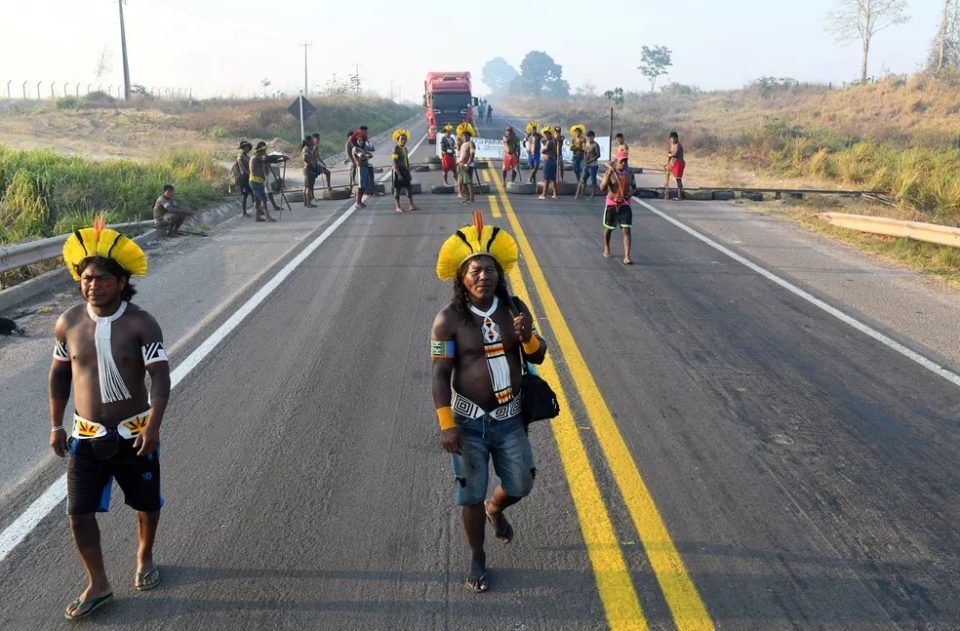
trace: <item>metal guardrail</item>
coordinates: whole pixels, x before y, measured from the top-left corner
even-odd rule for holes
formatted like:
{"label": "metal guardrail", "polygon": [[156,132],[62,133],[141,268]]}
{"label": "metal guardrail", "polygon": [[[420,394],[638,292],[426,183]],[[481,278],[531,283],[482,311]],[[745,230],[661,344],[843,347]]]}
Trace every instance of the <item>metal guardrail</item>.
{"label": "metal guardrail", "polygon": [[[57,236],[0,248],[0,272],[4,272],[21,267],[38,263],[53,258],[61,256],[64,244],[69,234]],[[126,230],[149,227],[153,225],[153,220],[127,223],[111,225],[110,227],[119,230]]]}
{"label": "metal guardrail", "polygon": [[899,237],[954,247],[960,247],[960,228],[920,222],[898,220],[881,217],[840,213],[822,213],[817,216],[835,226],[876,234]]}

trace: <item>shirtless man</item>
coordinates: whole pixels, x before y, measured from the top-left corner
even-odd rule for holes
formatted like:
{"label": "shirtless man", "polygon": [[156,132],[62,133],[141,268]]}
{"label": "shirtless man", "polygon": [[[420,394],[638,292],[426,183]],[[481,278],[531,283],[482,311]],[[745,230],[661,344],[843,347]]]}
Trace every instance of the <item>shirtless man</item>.
{"label": "shirtless man", "polygon": [[614,156],[618,155],[620,153],[624,153],[628,156],[628,161],[627,165],[629,168],[629,153],[630,151],[629,146],[626,144],[623,133],[616,133],[614,140],[613,148],[612,152]]}
{"label": "shirtless man", "polygon": [[444,186],[448,185],[448,173],[452,173],[456,183],[457,145],[456,140],[453,136],[453,126],[447,123],[443,128],[443,134],[440,139],[440,153],[442,176]]}
{"label": "shirtless man", "polygon": [[353,148],[355,145],[355,131],[347,132],[347,140],[344,147],[345,153],[345,157],[344,164],[348,165],[349,171],[349,185],[348,183],[349,192],[352,196],[353,188],[356,184],[356,164],[353,155]]}
{"label": "shirtless man", "polygon": [[[64,258],[73,277],[78,280],[84,302],[65,311],[56,322],[53,359],[49,374],[50,444],[57,457],[69,454],[67,486],[68,496],[67,512],[73,536],[89,580],[84,592],[66,607],[65,617],[72,620],[86,617],[112,600],[112,589],[105,572],[96,513],[107,511],[114,477],[123,491],[126,503],[136,511],[139,543],[133,584],[138,591],[150,590],[160,584],[160,572],[153,559],[153,547],[163,499],[160,494],[160,473],[157,446],[170,390],[170,375],[160,327],[148,313],[129,301],[135,293],[130,276],[146,274],[147,262],[142,250],[130,239],[104,227],[101,218],[95,227],[80,230],[69,238],[64,248]],[[62,419],[73,387],[75,414],[65,429]],[[150,374],[149,398],[144,378]]]}
{"label": "shirtless man", "polygon": [[315,168],[318,178],[321,174],[325,177],[326,183],[326,189],[328,193],[332,193],[331,176],[331,171],[320,156],[319,151],[320,135],[316,132],[312,134],[313,149],[315,164]]}
{"label": "shirtless man", "polygon": [[548,192],[552,187],[552,199],[557,199],[557,185],[556,185],[558,166],[557,153],[558,155],[558,144],[554,136],[554,131],[549,128],[545,128],[543,132],[544,136],[541,152],[544,171],[544,183],[543,192],[538,198],[542,200],[545,199]]}
{"label": "shirtless man", "polygon": [[158,228],[166,228],[168,236],[172,237],[181,235],[180,228],[187,217],[191,216],[193,213],[180,207],[174,198],[175,187],[169,184],[165,184],[162,190],[162,194],[157,199],[153,210],[155,226]]}
{"label": "shirtless man", "polygon": [[363,201],[365,194],[367,194],[371,186],[373,178],[372,170],[369,166],[369,161],[372,155],[365,150],[365,138],[361,132],[354,133],[354,143],[352,149],[352,157],[356,168],[358,185],[355,200],[356,208],[361,209],[367,206]]}
{"label": "shirtless man", "polygon": [[502,138],[504,154],[502,168],[502,181],[505,186],[507,182],[507,174],[510,173],[510,181],[515,182],[518,173],[520,142],[518,137],[515,133],[512,126],[507,126]]}
{"label": "shirtless man", "polygon": [[[266,185],[267,173],[272,163],[286,161],[285,156],[276,156],[272,157],[267,155],[267,145],[263,140],[256,144],[254,156],[250,158],[250,185],[253,192],[255,207],[255,222],[275,222],[276,220],[271,216],[267,206],[268,199]],[[273,207],[277,209],[275,202]]]}
{"label": "shirtless man", "polygon": [[458,183],[463,203],[473,203],[475,200],[473,182],[473,166],[475,150],[475,145],[472,139],[472,133],[468,130],[463,130],[461,134],[463,140],[459,149],[458,162]]}
{"label": "shirtless man", "polygon": [[313,203],[314,197],[314,188],[317,175],[313,140],[311,136],[303,139],[301,146],[301,158],[304,162],[303,173],[304,180],[303,197],[303,206],[310,208],[316,207]]}
{"label": "shirtless man", "polygon": [[672,130],[669,135],[668,160],[665,166],[664,201],[669,198],[669,184],[671,173],[674,177],[677,184],[677,196],[672,199],[675,201],[683,201],[683,184],[682,180],[685,168],[684,151],[677,132]]}
{"label": "shirtless man", "polygon": [[582,178],[578,185],[576,198],[580,198],[585,189],[588,182],[591,182],[591,191],[588,197],[593,198],[598,188],[597,176],[599,168],[599,160],[601,153],[600,145],[595,141],[595,132],[591,130],[587,132],[586,141],[586,147],[584,155],[584,168]]}
{"label": "shirtless man", "polygon": [[[484,232],[478,210],[473,225],[464,227],[442,246],[436,271],[442,281],[454,280],[453,301],[436,315],[431,331],[432,391],[441,431],[441,445],[450,455],[456,480],[456,500],[461,509],[463,525],[472,554],[471,569],[464,585],[474,593],[489,589],[484,544],[486,520],[494,527],[495,537],[509,544],[515,531],[502,512],[531,492],[536,471],[531,447],[524,427],[520,404],[521,360],[540,365],[546,355],[546,345],[533,328],[527,306],[509,297],[504,275],[517,265],[517,250],[512,238],[503,230]],[[486,501],[490,459],[501,482]],[[461,234],[470,245],[465,250]]]}

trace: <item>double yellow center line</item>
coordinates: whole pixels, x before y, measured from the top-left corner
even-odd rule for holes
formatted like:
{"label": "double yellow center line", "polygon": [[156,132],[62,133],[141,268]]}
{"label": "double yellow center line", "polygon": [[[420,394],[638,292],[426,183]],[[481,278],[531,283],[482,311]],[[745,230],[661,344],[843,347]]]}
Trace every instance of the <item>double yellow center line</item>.
{"label": "double yellow center line", "polygon": [[[509,222],[559,348],[573,379],[576,391],[594,428],[599,444],[641,541],[678,631],[713,630],[714,625],[686,568],[620,431],[566,323],[497,173],[489,168],[489,175],[497,190],[497,196],[489,196],[493,215],[498,217],[497,197]],[[549,353],[540,370],[545,379],[555,385],[562,412],[551,424],[572,495],[610,629],[647,629],[647,623],[586,450],[571,414],[568,401]],[[515,272],[511,277],[516,294],[529,305],[533,305],[520,272]]]}

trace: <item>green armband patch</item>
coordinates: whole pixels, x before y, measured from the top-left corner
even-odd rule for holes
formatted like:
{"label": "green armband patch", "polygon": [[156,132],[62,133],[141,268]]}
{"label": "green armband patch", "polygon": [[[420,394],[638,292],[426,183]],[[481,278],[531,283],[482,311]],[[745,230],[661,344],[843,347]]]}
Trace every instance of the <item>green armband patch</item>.
{"label": "green armband patch", "polygon": [[431,340],[431,359],[453,359],[455,355],[455,342],[452,340]]}

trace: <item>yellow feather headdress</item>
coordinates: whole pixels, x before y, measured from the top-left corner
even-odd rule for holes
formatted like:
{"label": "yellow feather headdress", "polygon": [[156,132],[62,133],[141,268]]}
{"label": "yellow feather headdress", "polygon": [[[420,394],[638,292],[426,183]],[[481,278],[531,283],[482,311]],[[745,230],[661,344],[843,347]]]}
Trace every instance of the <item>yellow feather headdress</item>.
{"label": "yellow feather headdress", "polygon": [[399,138],[401,135],[406,136],[408,142],[410,138],[410,134],[409,130],[403,128],[399,128],[393,132],[392,137],[395,142],[399,142]]}
{"label": "yellow feather headdress", "polygon": [[542,129],[541,134],[545,134],[548,132],[555,136],[556,134],[555,129],[554,131],[554,126],[548,125],[543,125],[541,129]]}
{"label": "yellow feather headdress", "polygon": [[484,225],[481,210],[476,210],[473,214],[474,221],[472,225],[465,226],[449,237],[440,249],[436,269],[439,280],[447,281],[455,279],[460,268],[464,262],[476,256],[488,255],[496,259],[506,274],[512,271],[517,265],[519,254],[516,242],[506,231],[494,226]]}
{"label": "yellow feather headdress", "polygon": [[74,280],[80,281],[80,275],[76,268],[86,257],[97,256],[113,259],[132,276],[146,276],[148,267],[147,259],[142,249],[130,238],[115,230],[106,227],[105,218],[101,215],[96,218],[93,227],[78,230],[68,237],[63,248],[63,258]]}
{"label": "yellow feather headdress", "polygon": [[470,133],[472,137],[476,137],[477,135],[476,131],[472,124],[468,122],[463,122],[459,124],[456,130],[456,135],[459,136],[466,132]]}
{"label": "yellow feather headdress", "polygon": [[579,130],[581,135],[583,135],[586,133],[586,129],[585,125],[581,124],[575,124],[570,128],[570,132],[572,136],[574,134],[576,130]]}
{"label": "yellow feather headdress", "polygon": [[443,126],[442,131],[445,133],[451,131],[454,129],[452,125],[448,123]]}
{"label": "yellow feather headdress", "polygon": [[526,131],[528,134],[537,131],[540,125],[538,121],[534,120],[529,122],[526,126]]}

